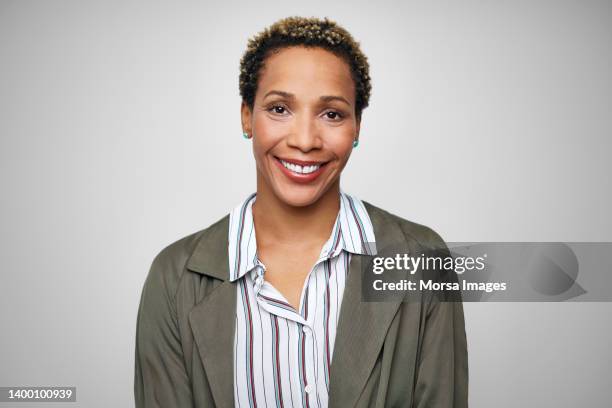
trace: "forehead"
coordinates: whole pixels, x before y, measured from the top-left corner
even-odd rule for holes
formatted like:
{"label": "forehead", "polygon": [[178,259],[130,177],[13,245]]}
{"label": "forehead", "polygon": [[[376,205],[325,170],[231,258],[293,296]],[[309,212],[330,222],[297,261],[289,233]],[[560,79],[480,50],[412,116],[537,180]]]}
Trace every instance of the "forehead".
{"label": "forehead", "polygon": [[303,47],[294,47],[284,48],[268,56],[260,73],[258,87],[258,94],[265,94],[264,90],[277,89],[298,95],[317,94],[341,94],[350,100],[354,99],[355,88],[349,65],[341,58],[329,51],[321,48]]}

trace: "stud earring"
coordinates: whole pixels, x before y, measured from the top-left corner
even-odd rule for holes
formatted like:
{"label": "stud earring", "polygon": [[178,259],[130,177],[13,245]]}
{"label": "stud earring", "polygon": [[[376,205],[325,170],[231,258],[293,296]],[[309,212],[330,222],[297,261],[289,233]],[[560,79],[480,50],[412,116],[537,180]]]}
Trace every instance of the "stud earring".
{"label": "stud earring", "polygon": [[243,133],[243,137],[246,139],[250,139],[250,137],[248,133],[244,132]]}
{"label": "stud earring", "polygon": [[359,144],[359,140],[357,139],[356,138],[353,142],[353,147],[356,148]]}

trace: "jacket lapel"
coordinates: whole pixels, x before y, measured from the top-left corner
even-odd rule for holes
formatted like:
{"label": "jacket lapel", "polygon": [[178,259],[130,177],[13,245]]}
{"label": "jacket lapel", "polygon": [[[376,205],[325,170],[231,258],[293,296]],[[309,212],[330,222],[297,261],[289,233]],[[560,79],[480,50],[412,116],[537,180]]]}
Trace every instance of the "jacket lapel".
{"label": "jacket lapel", "polygon": [[234,406],[233,355],[235,321],[236,291],[236,285],[228,280],[222,283],[207,297],[192,310],[189,317],[190,322],[201,360],[205,368],[206,374],[216,406],[222,408]]}
{"label": "jacket lapel", "polygon": [[[204,366],[216,406],[223,408],[234,406],[233,352],[236,304],[236,284],[229,281],[228,240],[229,215],[207,229],[207,233],[201,239],[188,262],[187,269],[216,278],[215,287],[189,312],[189,320],[200,357]],[[329,408],[354,406],[373,368],[383,343],[388,328],[399,306],[400,301],[372,302],[363,302],[361,298],[362,262],[367,262],[371,256],[352,254],[341,309],[331,366]],[[377,248],[382,249],[404,244],[406,239],[398,224],[384,211],[364,201],[374,229]]]}
{"label": "jacket lapel", "polygon": [[208,379],[215,406],[222,408],[234,407],[233,353],[236,301],[236,284],[229,280],[228,250],[227,246],[228,240],[229,216],[226,216],[209,228],[206,235],[201,238],[187,265],[187,269],[218,279],[208,283],[213,285],[212,290],[207,287],[208,294],[189,312],[189,320],[197,348]]}
{"label": "jacket lapel", "polygon": [[[352,254],[346,286],[341,307],[331,366],[329,400],[329,408],[354,406],[373,368],[384,341],[387,330],[400,305],[401,301],[368,302],[362,301],[362,262],[365,266],[373,256]],[[403,245],[406,239],[398,224],[391,219],[388,214],[364,201],[374,229],[377,250],[379,254],[386,249]]]}

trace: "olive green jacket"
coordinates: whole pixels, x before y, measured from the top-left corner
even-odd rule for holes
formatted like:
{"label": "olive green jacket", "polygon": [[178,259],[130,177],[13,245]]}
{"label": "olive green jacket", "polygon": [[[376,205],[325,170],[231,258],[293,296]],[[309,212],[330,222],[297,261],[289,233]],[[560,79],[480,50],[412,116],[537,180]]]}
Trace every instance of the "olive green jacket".
{"label": "olive green jacket", "polygon": [[[134,392],[136,408],[234,407],[233,360],[233,342],[236,308],[236,283],[229,281],[228,246],[229,214],[209,227],[182,239],[162,250],[153,261],[142,293],[137,321]],[[359,258],[369,256],[352,254],[331,363],[329,408],[360,407],[385,407],[458,408],[467,407],[468,391],[467,350],[462,302],[439,302],[435,296],[419,302],[363,302],[361,291],[361,272],[358,266]],[[440,245],[446,248],[440,237],[427,227],[402,219],[364,201],[373,225],[377,248],[404,246],[415,253]]]}

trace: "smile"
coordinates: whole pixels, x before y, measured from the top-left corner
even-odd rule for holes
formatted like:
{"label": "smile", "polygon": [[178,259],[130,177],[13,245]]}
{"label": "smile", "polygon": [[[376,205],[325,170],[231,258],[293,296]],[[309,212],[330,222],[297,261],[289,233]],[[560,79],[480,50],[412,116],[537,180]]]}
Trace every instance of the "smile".
{"label": "smile", "polygon": [[295,173],[302,174],[309,174],[314,172],[320,168],[322,164],[321,163],[312,165],[304,165],[304,166],[285,161],[286,160],[279,159],[283,166],[291,171]]}
{"label": "smile", "polygon": [[284,158],[282,159],[275,156],[274,158],[277,165],[281,170],[291,181],[302,184],[314,182],[325,170],[326,166],[329,162],[325,161],[306,161]]}

